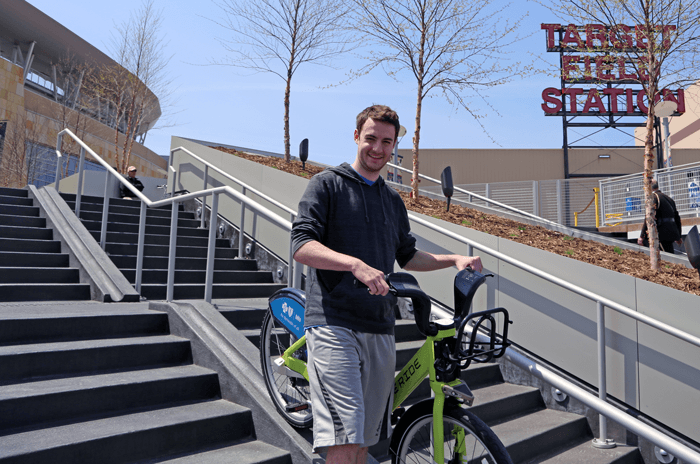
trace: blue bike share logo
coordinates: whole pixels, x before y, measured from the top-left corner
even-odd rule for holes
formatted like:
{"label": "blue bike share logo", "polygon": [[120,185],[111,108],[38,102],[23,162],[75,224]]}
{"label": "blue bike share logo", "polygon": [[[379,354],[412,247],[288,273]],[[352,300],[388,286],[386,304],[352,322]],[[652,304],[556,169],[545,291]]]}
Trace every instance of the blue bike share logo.
{"label": "blue bike share logo", "polygon": [[280,298],[270,302],[270,306],[273,314],[278,321],[279,321],[297,337],[300,338],[304,335],[304,308],[297,302],[291,299],[285,298]]}
{"label": "blue bike share logo", "polygon": [[688,192],[689,198],[690,208],[700,208],[700,186],[697,181],[694,179],[688,183]]}

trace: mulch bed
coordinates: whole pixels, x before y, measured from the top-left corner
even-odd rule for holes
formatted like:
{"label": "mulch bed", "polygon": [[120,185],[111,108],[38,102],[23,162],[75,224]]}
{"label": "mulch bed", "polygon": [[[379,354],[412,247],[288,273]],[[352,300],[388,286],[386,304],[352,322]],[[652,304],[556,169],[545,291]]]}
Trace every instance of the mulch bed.
{"label": "mulch bed", "polygon": [[[446,212],[446,201],[420,197],[415,200],[409,197],[408,193],[399,192],[409,210],[520,243],[576,260],[581,261],[700,296],[700,277],[697,270],[663,261],[659,272],[650,269],[649,257],[643,253],[626,250],[592,241],[572,237],[537,226],[533,226],[457,205],[450,205],[450,212]],[[217,147],[222,151],[299,176],[309,178],[324,169],[307,163],[306,169],[302,171],[302,163],[298,161],[286,162],[281,158],[248,154],[221,147]]]}

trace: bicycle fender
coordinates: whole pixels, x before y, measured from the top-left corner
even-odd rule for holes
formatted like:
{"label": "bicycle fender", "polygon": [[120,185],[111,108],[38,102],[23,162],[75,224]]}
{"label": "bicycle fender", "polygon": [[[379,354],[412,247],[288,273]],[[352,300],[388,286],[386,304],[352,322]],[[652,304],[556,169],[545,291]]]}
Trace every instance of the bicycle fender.
{"label": "bicycle fender", "polygon": [[274,293],[269,299],[269,307],[273,316],[298,338],[304,337],[304,324],[305,296],[304,292],[293,288],[285,288]]}

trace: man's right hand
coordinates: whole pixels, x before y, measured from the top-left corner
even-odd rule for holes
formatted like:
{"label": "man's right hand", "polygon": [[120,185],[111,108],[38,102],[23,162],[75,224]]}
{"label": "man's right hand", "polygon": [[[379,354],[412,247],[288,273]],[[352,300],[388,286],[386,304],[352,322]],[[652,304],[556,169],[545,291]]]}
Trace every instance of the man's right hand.
{"label": "man's right hand", "polygon": [[384,273],[376,269],[369,266],[358,259],[358,263],[353,267],[352,272],[355,278],[367,286],[370,294],[385,296],[389,293],[389,287],[386,282]]}
{"label": "man's right hand", "polygon": [[643,246],[643,240],[640,236],[637,240],[637,244],[641,246]]}

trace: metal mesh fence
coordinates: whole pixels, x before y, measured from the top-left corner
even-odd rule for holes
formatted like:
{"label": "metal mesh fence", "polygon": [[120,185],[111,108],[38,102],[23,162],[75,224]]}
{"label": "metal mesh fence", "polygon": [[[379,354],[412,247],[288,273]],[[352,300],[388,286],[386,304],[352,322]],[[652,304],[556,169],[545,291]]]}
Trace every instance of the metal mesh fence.
{"label": "metal mesh fence", "polygon": [[[578,226],[587,227],[595,227],[595,205],[590,202],[594,199],[594,188],[598,186],[598,179],[571,179],[563,180],[527,181],[473,184],[465,184],[455,186],[468,191],[492,199],[521,211],[527,212],[557,223],[573,226],[575,222],[575,213],[579,213],[578,218]],[[457,199],[498,210],[507,211],[484,200],[473,198],[466,194],[456,191],[452,199]],[[441,186],[433,186],[423,189],[441,195]]]}
{"label": "metal mesh fence", "polygon": [[[644,207],[643,174],[637,174],[611,179],[600,180],[601,196],[601,216],[608,225],[626,222],[641,222],[644,217]],[[659,189],[674,199],[679,213],[683,217],[693,216],[700,217],[700,162],[687,165],[655,171],[654,175],[659,183]]]}

